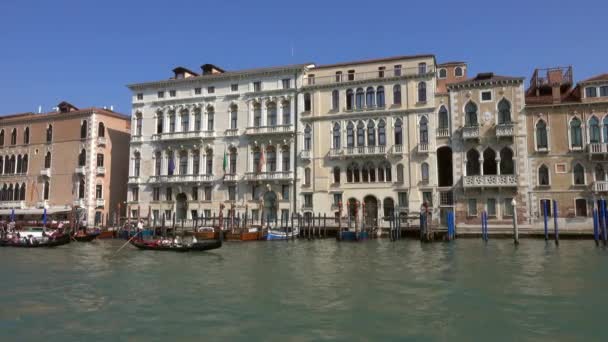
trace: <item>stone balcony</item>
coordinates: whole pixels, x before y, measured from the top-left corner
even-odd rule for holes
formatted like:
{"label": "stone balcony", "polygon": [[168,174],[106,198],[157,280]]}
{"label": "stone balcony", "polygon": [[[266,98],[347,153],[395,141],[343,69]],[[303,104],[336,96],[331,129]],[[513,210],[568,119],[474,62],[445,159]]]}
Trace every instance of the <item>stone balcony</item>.
{"label": "stone balcony", "polygon": [[239,175],[235,173],[228,173],[226,174],[225,174],[223,179],[225,183],[226,182],[235,182],[239,180]]}
{"label": "stone balcony", "polygon": [[599,193],[602,192],[608,192],[608,181],[595,181],[593,184],[592,188],[593,192]]}
{"label": "stone balcony", "polygon": [[79,174],[84,175],[86,171],[84,166],[80,166],[76,167],[74,172],[77,174]]}
{"label": "stone balcony", "polygon": [[[349,147],[338,149],[330,149],[328,155],[331,158],[351,157],[372,156],[383,156],[387,154],[389,150],[393,150],[384,146],[358,146],[356,147]],[[390,151],[392,153],[398,153]]]}
{"label": "stone balcony", "polygon": [[467,127],[463,127],[462,134],[462,138],[466,140],[470,140],[479,139],[480,134],[480,130],[478,126],[471,126]]}
{"label": "stone balcony", "polygon": [[238,137],[239,135],[239,130],[237,129],[229,129],[225,130],[225,136],[228,137]]}
{"label": "stone balcony", "polygon": [[389,152],[389,153],[394,155],[398,155],[403,153],[404,149],[403,145],[393,145]]}
{"label": "stone balcony", "polygon": [[143,137],[140,135],[134,135],[132,136],[131,137],[131,143],[139,143],[143,142]]}
{"label": "stone balcony", "polygon": [[475,175],[471,176],[463,176],[463,186],[466,188],[472,188],[511,187],[517,187],[518,183],[518,179],[517,175]]}
{"label": "stone balcony", "polygon": [[84,199],[77,199],[73,201],[73,206],[76,207],[83,207],[85,206],[85,202]]}
{"label": "stone balcony", "polygon": [[48,208],[48,201],[46,200],[44,201],[40,201],[36,202],[36,208]]}
{"label": "stone balcony", "polygon": [[252,127],[248,127],[245,132],[246,135],[256,135],[279,134],[290,134],[294,133],[294,126],[290,124],[291,125],[282,125],[266,126]]}
{"label": "stone balcony", "polygon": [[159,133],[152,135],[152,141],[161,141],[180,140],[203,139],[210,139],[215,137],[215,131],[188,131],[186,132],[173,132]]}
{"label": "stone balcony", "polygon": [[437,137],[440,138],[446,138],[451,136],[449,128],[438,128],[437,131]]}
{"label": "stone balcony", "polygon": [[418,145],[418,153],[422,153],[425,154],[429,152],[430,148],[430,144],[428,142],[422,143],[424,142],[420,142]]}
{"label": "stone balcony", "polygon": [[589,143],[588,146],[589,154],[592,155],[604,155],[608,154],[608,143]]}
{"label": "stone balcony", "polygon": [[104,137],[97,137],[97,141],[96,141],[98,146],[105,146],[107,142],[106,138]]}
{"label": "stone balcony", "polygon": [[104,167],[97,167],[96,169],[96,173],[97,175],[101,175],[101,176],[105,175],[106,171],[106,168]]}
{"label": "stone balcony", "polygon": [[509,123],[510,124],[500,124],[496,126],[496,130],[495,133],[497,137],[513,137],[514,135],[515,128],[513,124]]}
{"label": "stone balcony", "polygon": [[26,208],[26,204],[25,201],[0,201],[0,209],[24,209]]}
{"label": "stone balcony", "polygon": [[148,179],[150,183],[194,183],[211,182],[215,180],[214,175],[209,174],[195,175],[191,174],[187,175],[179,175],[173,174],[175,175],[168,175],[152,176]]}
{"label": "stone balcony", "polygon": [[278,180],[287,181],[293,179],[293,171],[271,171],[269,172],[247,172],[245,175],[245,179],[249,181],[263,181]]}
{"label": "stone balcony", "polygon": [[51,169],[49,168],[45,168],[40,170],[40,175],[42,176],[49,177],[50,179],[51,175]]}
{"label": "stone balcony", "polygon": [[311,154],[312,154],[310,150],[302,150],[300,153],[300,158],[306,160],[310,160],[311,158]]}
{"label": "stone balcony", "polygon": [[141,182],[140,177],[136,176],[129,176],[128,181],[129,184],[137,184]]}
{"label": "stone balcony", "polygon": [[100,198],[96,199],[95,203],[97,208],[101,208],[105,207],[105,200],[103,198]]}

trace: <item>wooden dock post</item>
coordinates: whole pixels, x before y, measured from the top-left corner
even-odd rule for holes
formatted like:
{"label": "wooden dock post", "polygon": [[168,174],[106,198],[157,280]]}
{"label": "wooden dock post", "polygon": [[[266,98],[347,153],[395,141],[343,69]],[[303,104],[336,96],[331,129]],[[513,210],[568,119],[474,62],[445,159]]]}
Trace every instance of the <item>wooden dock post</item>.
{"label": "wooden dock post", "polygon": [[511,203],[513,208],[513,230],[514,244],[519,244],[519,235],[517,217],[517,212],[516,201],[514,197]]}
{"label": "wooden dock post", "polygon": [[559,238],[558,219],[558,213],[557,200],[553,200],[554,218],[554,227],[555,231],[554,232],[555,244],[558,245],[559,245]]}

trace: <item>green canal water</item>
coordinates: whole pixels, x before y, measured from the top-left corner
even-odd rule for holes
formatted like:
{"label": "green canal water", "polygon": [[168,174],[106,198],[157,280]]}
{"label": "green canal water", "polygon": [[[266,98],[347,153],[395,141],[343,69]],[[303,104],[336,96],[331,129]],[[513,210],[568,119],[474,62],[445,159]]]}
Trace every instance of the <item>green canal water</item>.
{"label": "green canal water", "polygon": [[76,243],[50,250],[0,249],[1,278],[0,287],[0,341],[44,340],[49,341],[146,341],[161,340],[184,341],[301,341],[324,340],[364,341],[392,340],[517,341],[604,341],[608,339],[605,324],[608,314],[608,250],[594,245],[593,241],[562,241],[559,247],[539,240],[523,240],[517,248],[508,240],[490,240],[487,245],[478,240],[459,240],[453,243],[422,244],[415,240],[403,240],[393,243],[383,240],[360,243],[339,243],[330,239],[317,241],[229,243],[219,250],[196,254],[182,254],[140,251],[128,246],[112,257],[124,241],[98,241],[90,244]]}

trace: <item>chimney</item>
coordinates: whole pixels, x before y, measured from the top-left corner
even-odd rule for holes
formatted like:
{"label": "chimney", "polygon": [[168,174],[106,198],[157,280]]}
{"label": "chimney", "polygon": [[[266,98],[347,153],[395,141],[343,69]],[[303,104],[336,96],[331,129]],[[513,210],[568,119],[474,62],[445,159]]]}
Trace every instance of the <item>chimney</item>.
{"label": "chimney", "polygon": [[547,78],[552,90],[552,100],[553,104],[557,104],[561,103],[561,88],[563,79],[563,75],[561,69],[552,69],[547,72]]}

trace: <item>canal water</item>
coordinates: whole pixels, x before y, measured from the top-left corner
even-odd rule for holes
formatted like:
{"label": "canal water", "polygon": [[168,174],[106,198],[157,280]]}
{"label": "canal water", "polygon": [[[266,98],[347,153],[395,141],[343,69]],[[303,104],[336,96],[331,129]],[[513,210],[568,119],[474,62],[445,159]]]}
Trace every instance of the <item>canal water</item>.
{"label": "canal water", "polygon": [[593,241],[561,241],[560,247],[538,240],[521,240],[521,245],[515,248],[510,240],[491,240],[486,244],[478,240],[459,240],[453,243],[422,244],[415,240],[403,240],[393,243],[383,240],[360,243],[338,243],[334,240],[279,242],[226,243],[222,249],[198,254],[183,254],[141,251],[128,246],[115,255],[123,240],[71,244],[51,250],[30,250],[0,248],[1,279],[0,284],[0,340],[93,341],[152,341],[156,340],[191,341],[301,341],[324,340],[364,341],[379,340],[435,340],[606,341],[608,337],[604,327],[608,313],[608,250],[594,245]]}

